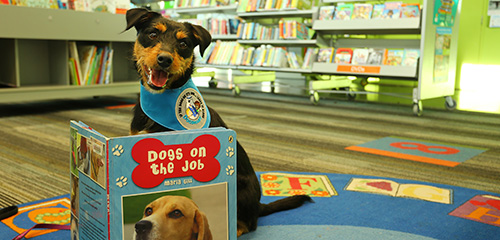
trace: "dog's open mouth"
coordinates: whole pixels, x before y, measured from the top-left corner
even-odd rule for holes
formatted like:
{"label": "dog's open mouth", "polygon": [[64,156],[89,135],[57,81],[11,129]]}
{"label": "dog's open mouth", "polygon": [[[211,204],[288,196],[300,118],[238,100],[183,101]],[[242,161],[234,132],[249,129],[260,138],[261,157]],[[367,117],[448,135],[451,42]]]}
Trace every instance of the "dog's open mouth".
{"label": "dog's open mouth", "polygon": [[155,88],[162,89],[160,88],[165,88],[169,79],[169,73],[161,70],[154,69],[144,66],[145,74],[148,80],[148,85]]}

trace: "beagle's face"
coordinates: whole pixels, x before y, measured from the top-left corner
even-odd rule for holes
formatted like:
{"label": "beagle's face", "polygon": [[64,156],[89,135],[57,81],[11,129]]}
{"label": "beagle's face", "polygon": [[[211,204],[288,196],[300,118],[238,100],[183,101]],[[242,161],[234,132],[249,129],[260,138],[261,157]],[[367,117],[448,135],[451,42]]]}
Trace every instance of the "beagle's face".
{"label": "beagle's face", "polygon": [[137,240],[189,240],[193,239],[200,240],[212,239],[207,220],[205,215],[200,211],[195,203],[191,199],[180,196],[164,196],[148,204],[144,210],[143,217],[135,226],[134,239]]}

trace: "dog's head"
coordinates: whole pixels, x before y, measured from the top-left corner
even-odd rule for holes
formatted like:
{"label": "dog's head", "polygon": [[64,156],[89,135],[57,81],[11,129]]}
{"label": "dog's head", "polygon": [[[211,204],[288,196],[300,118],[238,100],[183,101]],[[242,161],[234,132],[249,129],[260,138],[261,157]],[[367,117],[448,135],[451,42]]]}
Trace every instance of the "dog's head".
{"label": "dog's head", "polygon": [[200,211],[195,203],[191,199],[181,196],[164,196],[148,204],[144,210],[143,217],[140,221],[135,224],[134,240],[161,240],[165,239],[180,240],[211,240],[212,238],[207,219],[204,213]]}
{"label": "dog's head", "polygon": [[163,17],[158,13],[141,8],[129,9],[126,14],[127,24],[126,30],[135,27],[137,31],[137,38],[134,48],[134,57],[141,76],[142,83],[151,91],[163,91],[163,89],[176,88],[182,86],[189,78],[192,73],[194,60],[193,51],[196,46],[199,46],[201,56],[212,40],[209,32],[200,26],[184,22],[184,23],[177,22]]}

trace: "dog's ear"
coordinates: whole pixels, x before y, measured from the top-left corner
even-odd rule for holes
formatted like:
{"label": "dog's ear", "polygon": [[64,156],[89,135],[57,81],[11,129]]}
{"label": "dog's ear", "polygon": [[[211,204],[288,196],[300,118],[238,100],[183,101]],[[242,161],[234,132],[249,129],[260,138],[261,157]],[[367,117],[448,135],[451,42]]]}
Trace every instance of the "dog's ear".
{"label": "dog's ear", "polygon": [[125,30],[123,31],[126,31],[133,27],[135,27],[138,32],[144,25],[145,24],[149,22],[156,17],[161,17],[161,14],[160,14],[156,12],[150,11],[144,8],[132,8],[134,9],[129,9],[126,13],[127,26]]}
{"label": "dog's ear", "polygon": [[207,218],[204,213],[198,210],[195,211],[195,216],[193,229],[193,233],[197,233],[197,240],[212,240],[212,235],[209,226]]}
{"label": "dog's ear", "polygon": [[184,23],[189,30],[193,33],[195,40],[194,38],[195,46],[199,45],[200,54],[203,58],[203,54],[206,49],[210,44],[212,39],[210,33],[204,28],[198,25],[191,24],[186,22],[184,22]]}

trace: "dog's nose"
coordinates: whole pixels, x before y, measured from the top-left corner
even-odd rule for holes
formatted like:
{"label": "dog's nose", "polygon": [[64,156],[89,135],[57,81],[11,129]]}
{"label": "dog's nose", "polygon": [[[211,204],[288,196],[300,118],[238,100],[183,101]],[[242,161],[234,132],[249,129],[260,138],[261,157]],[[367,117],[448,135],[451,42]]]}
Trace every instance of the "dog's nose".
{"label": "dog's nose", "polygon": [[161,54],[157,56],[157,62],[161,67],[166,68],[167,68],[172,64],[173,60],[172,56],[167,54]]}
{"label": "dog's nose", "polygon": [[144,234],[150,231],[152,227],[152,223],[149,221],[145,220],[141,220],[135,224],[135,230],[137,234]]}

